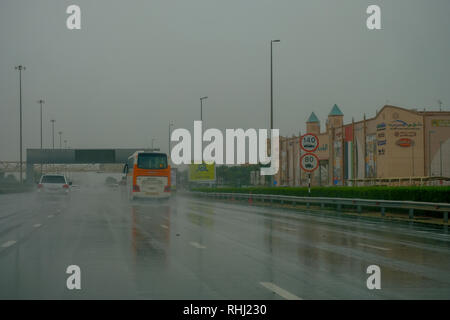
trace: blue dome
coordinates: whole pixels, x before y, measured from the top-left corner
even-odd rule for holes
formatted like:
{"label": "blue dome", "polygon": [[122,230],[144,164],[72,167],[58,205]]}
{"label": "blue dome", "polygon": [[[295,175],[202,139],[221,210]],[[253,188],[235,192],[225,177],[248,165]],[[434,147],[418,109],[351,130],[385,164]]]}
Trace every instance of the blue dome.
{"label": "blue dome", "polygon": [[342,112],[336,104],[335,103],[330,113],[329,112],[329,116],[343,116],[343,113]]}
{"label": "blue dome", "polygon": [[316,113],[312,112],[307,121],[307,123],[318,123],[319,121],[319,120],[315,114]]}

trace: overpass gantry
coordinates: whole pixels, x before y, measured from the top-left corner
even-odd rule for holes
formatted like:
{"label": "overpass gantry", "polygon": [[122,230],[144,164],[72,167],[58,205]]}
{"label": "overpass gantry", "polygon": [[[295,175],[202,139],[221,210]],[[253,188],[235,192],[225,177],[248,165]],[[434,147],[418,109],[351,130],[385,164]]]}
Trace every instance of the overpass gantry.
{"label": "overpass gantry", "polygon": [[[33,172],[35,165],[41,165],[44,167],[49,165],[53,165],[51,170],[55,170],[59,168],[67,170],[67,167],[62,167],[65,165],[86,165],[84,166],[71,167],[69,171],[99,171],[98,167],[92,165],[97,164],[105,165],[110,164],[125,164],[129,156],[135,152],[140,150],[151,151],[159,151],[159,149],[137,148],[101,149],[35,149],[27,149],[26,155],[26,182],[33,182]],[[17,168],[20,168],[20,163],[17,163]],[[13,164],[9,164],[10,168]],[[49,170],[43,170],[44,172]]]}

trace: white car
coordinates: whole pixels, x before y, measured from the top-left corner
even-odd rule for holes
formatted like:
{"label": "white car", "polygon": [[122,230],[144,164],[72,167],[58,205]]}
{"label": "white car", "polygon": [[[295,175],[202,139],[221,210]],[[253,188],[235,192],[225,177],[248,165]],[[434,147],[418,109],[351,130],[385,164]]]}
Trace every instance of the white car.
{"label": "white car", "polygon": [[38,184],[38,191],[40,194],[63,195],[69,195],[71,182],[68,182],[64,175],[56,174],[47,174],[42,176]]}

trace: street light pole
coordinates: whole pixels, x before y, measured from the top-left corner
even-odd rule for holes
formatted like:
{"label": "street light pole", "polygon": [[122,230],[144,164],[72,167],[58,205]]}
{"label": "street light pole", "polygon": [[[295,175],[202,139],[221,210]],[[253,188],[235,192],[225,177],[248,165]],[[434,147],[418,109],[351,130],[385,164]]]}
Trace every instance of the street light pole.
{"label": "street light pole", "polygon": [[[42,105],[46,102],[42,99],[41,99],[36,102],[40,104],[40,148],[42,153],[43,145],[43,117],[42,115],[43,109]],[[43,171],[43,165],[41,160],[41,176]]]}
{"label": "street light pole", "polygon": [[440,141],[440,177],[444,176],[443,175],[443,173],[442,168],[443,170],[442,161],[442,141]]}
{"label": "street light pole", "polygon": [[[204,129],[203,123],[203,119],[202,114],[203,116],[203,100],[207,99],[209,97],[205,96],[200,98],[200,119],[202,122],[202,126]],[[202,139],[201,154],[201,160],[203,164],[203,141]]]}
{"label": "street light pole", "polygon": [[205,96],[203,97],[201,97],[200,100],[200,120],[203,121],[202,115],[203,113],[203,100],[207,99],[209,97]]}
{"label": "street light pole", "polygon": [[[271,40],[270,45],[270,97],[271,101],[270,102],[270,120],[271,138],[271,142],[270,146],[272,146],[272,139],[273,119],[273,43],[278,43],[281,41],[279,40]],[[274,178],[272,174],[271,179],[271,187],[273,186]]]}
{"label": "street light pole", "polygon": [[19,70],[19,103],[20,123],[20,184],[24,183],[23,182],[22,157],[22,79],[21,75],[22,71],[26,69],[23,65],[19,65],[15,67],[15,70]]}
{"label": "street light pole", "polygon": [[437,101],[439,105],[439,111],[442,111],[442,102],[440,99],[438,100]]}
{"label": "street light pole", "polygon": [[173,125],[173,124],[170,120],[169,123],[169,131],[168,146],[168,152],[170,158],[171,146],[171,128]]}
{"label": "street light pole", "polygon": [[270,83],[270,91],[271,89],[270,96],[271,100],[270,109],[270,129],[273,129],[273,43],[278,43],[281,41],[279,40],[271,40],[270,53],[270,78],[271,76]]}
{"label": "street light pole", "polygon": [[43,106],[42,105],[46,102],[42,99],[41,99],[36,102],[40,104],[40,147],[42,151],[43,145],[43,118],[42,114],[43,110]]}
{"label": "street light pole", "polygon": [[57,121],[53,119],[50,120],[52,124],[52,146],[53,150],[55,148],[54,141],[54,123]]}
{"label": "street light pole", "polygon": [[62,149],[62,133],[64,132],[60,131],[58,132],[59,136],[60,144],[60,149]]}
{"label": "street light pole", "polygon": [[434,132],[433,130],[429,130],[428,135],[428,155],[429,161],[428,165],[429,173],[430,178],[432,176],[431,167],[431,161],[432,163],[431,155],[431,133],[435,133]]}

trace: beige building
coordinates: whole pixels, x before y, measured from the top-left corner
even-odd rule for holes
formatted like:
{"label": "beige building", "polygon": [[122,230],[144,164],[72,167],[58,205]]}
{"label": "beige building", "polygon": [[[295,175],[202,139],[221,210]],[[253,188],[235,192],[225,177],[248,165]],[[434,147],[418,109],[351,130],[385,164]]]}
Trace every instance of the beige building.
{"label": "beige building", "polygon": [[[394,106],[386,105],[372,118],[346,124],[343,123],[343,114],[337,105],[334,105],[328,116],[327,122],[323,132],[318,117],[313,112],[307,122],[307,132],[316,134],[320,141],[319,146],[315,153],[320,161],[319,167],[312,175],[312,185],[351,185],[355,183],[371,181],[375,183],[398,179],[405,180],[409,179],[417,181],[431,177],[450,177],[450,112],[422,111],[410,110]],[[287,185],[291,186],[307,184],[307,176],[300,168],[300,156],[304,153],[299,147],[299,137],[280,137],[280,169],[275,178],[277,185]]]}

